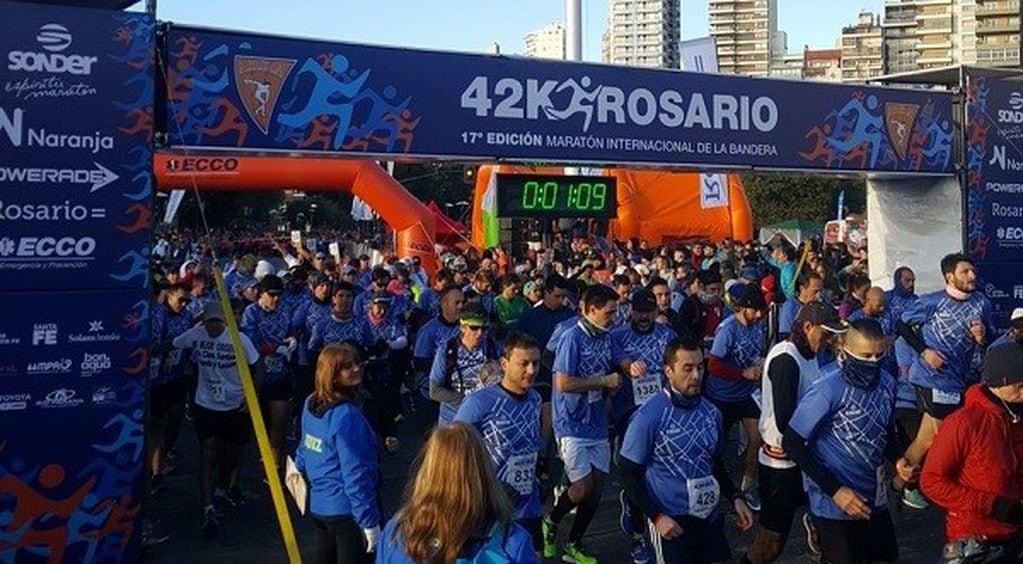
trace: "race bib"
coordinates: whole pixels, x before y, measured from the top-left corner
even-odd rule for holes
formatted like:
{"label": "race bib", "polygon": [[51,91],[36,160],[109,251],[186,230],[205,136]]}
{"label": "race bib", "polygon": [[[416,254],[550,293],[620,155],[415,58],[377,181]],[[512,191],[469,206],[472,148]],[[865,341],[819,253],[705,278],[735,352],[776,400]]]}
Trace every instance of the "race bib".
{"label": "race bib", "polygon": [[284,372],[284,359],[282,355],[275,354],[266,357],[266,370],[268,373],[279,374]]}
{"label": "race bib", "polygon": [[884,507],[887,503],[887,490],[888,490],[885,471],[883,465],[877,467],[876,472],[875,499],[875,507]]}
{"label": "race bib", "polygon": [[706,476],[706,477],[687,480],[687,486],[689,505],[689,515],[703,519],[707,518],[717,507],[720,495],[719,484],[713,476]]}
{"label": "race bib", "polygon": [[519,494],[524,496],[532,493],[534,486],[536,482],[535,475],[537,459],[537,453],[515,455],[507,458],[504,481],[509,485]]}
{"label": "race bib", "polygon": [[636,406],[642,406],[648,400],[659,392],[661,388],[661,382],[660,375],[656,373],[649,373],[638,379],[632,380],[633,391],[634,395],[634,402]]}
{"label": "race bib", "polygon": [[962,396],[956,392],[946,392],[935,388],[932,392],[932,397],[933,403],[943,405],[959,405]]}

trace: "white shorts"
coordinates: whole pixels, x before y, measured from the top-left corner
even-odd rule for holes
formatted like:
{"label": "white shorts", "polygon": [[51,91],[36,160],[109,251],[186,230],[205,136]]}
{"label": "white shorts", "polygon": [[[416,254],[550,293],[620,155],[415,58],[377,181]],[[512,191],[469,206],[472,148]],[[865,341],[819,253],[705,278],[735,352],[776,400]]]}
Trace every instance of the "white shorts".
{"label": "white shorts", "polygon": [[610,447],[608,439],[587,439],[572,437],[562,437],[557,440],[559,454],[564,464],[565,471],[570,482],[576,482],[591,474],[594,468],[606,474],[610,471]]}

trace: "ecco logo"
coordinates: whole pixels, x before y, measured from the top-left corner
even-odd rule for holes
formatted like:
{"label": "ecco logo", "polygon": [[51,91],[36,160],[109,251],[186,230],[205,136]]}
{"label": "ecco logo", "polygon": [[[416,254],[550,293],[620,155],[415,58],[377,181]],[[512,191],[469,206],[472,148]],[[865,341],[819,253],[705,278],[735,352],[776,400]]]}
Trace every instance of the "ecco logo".
{"label": "ecco logo", "polygon": [[997,235],[999,239],[1008,241],[1017,240],[1023,240],[1023,227],[1007,227],[1003,228],[998,228]]}
{"label": "ecco logo", "polygon": [[180,159],[170,159],[167,163],[167,170],[171,172],[231,172],[236,170],[239,164],[238,160],[234,158],[184,158]]}
{"label": "ecco logo", "polygon": [[8,52],[8,71],[46,72],[59,74],[64,73],[76,75],[90,75],[92,71],[92,66],[98,61],[98,57],[61,53],[72,44],[72,35],[64,26],[50,23],[43,26],[38,31],[36,39],[42,49],[49,53],[17,50]]}
{"label": "ecco logo", "polygon": [[21,237],[18,243],[9,238],[0,239],[0,257],[59,257],[63,258],[72,257],[89,257],[96,250],[96,240],[90,237],[77,238],[69,237],[58,238],[50,237]]}

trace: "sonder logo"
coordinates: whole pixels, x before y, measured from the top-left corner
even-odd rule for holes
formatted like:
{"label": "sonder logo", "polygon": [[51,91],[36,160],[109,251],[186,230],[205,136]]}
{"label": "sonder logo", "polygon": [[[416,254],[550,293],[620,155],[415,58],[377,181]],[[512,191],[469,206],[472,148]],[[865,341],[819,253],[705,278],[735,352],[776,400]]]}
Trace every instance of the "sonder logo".
{"label": "sonder logo", "polygon": [[98,61],[98,57],[63,53],[72,43],[72,35],[63,25],[50,23],[43,26],[38,31],[36,39],[40,46],[45,52],[15,50],[8,53],[8,71],[44,72],[58,74],[66,73],[76,75],[90,75],[94,64]]}

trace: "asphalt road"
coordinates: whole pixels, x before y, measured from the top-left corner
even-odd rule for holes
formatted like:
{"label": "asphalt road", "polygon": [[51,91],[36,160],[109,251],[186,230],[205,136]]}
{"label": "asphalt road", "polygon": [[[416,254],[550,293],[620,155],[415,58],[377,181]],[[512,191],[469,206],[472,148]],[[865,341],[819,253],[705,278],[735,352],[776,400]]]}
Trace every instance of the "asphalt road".
{"label": "asphalt road", "polygon": [[[267,486],[263,484],[255,443],[251,442],[243,458],[242,487],[248,499],[242,506],[224,508],[219,532],[213,538],[204,538],[200,532],[201,512],[198,499],[197,468],[197,442],[191,423],[186,422],[178,445],[177,471],[168,477],[166,490],[149,501],[146,513],[156,535],[167,539],[147,549],[143,556],[145,562],[164,563],[282,562],[287,559]],[[938,559],[943,541],[943,516],[936,508],[920,511],[908,509],[898,504],[893,508],[900,544],[901,562],[931,564]],[[601,506],[584,540],[587,549],[605,563],[628,563],[628,542],[618,526],[617,487],[606,488]],[[421,439],[411,423],[403,423],[401,430],[402,448],[398,454],[390,457],[381,451],[382,485],[380,495],[385,515],[390,516],[400,504],[409,469]],[[289,498],[292,518],[304,562],[314,562],[314,534],[310,520],[299,515]],[[797,521],[780,563],[811,563],[802,528]],[[726,531],[733,549],[733,561],[737,561],[753,538],[752,532],[742,533],[730,522]],[[564,535],[570,527],[570,515],[561,528]]]}

